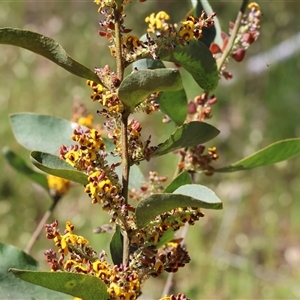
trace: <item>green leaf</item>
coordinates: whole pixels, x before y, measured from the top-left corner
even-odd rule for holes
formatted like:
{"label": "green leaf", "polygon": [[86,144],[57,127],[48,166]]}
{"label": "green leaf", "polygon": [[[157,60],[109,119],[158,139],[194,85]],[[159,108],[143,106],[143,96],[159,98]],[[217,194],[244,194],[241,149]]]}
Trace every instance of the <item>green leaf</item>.
{"label": "green leaf", "polygon": [[[206,27],[202,27],[203,35],[200,39],[200,41],[206,45],[209,49],[210,44],[213,42],[217,43],[221,48],[223,41],[221,37],[221,29],[219,21],[216,15],[214,18],[214,25],[208,28]],[[212,8],[207,0],[195,0],[197,1],[192,0],[192,4],[195,4],[194,10],[192,13],[196,16],[200,16],[204,9],[208,16],[214,12]]]}
{"label": "green leaf", "polygon": [[92,80],[96,82],[101,84],[99,77],[91,70],[85,66],[79,63],[69,56],[59,43],[50,38],[37,33],[31,31],[18,29],[14,28],[0,28],[0,44],[14,45],[15,46],[21,47],[40,55],[50,60],[66,70],[71,73],[80,77]]}
{"label": "green leaf", "polygon": [[177,128],[173,134],[164,142],[158,145],[158,149],[153,153],[152,157],[160,156],[181,148],[190,147],[198,145],[206,142],[212,139],[218,135],[220,131],[214,127],[208,124],[203,122],[194,121],[182,125],[182,126]]}
{"label": "green leaf", "polygon": [[8,272],[8,268],[15,268],[33,270],[38,270],[38,265],[37,261],[27,254],[20,250],[12,246],[0,243],[0,299],[13,300],[20,299],[24,300],[41,299],[55,299],[59,300],[66,299],[73,299],[72,297],[56,292],[51,291],[47,289],[19,280],[13,276],[13,274]]}
{"label": "green leaf", "polygon": [[235,163],[229,166],[213,170],[215,172],[231,172],[245,170],[268,165],[274,164],[294,157],[300,155],[300,138],[292,138],[290,139],[282,140],[274,143]]}
{"label": "green leaf", "polygon": [[138,60],[133,63],[132,68],[133,70],[138,69],[136,70],[149,69],[158,69],[165,68],[165,67],[164,63],[160,60],[155,60],[151,58],[146,58]]}
{"label": "green leaf", "polygon": [[63,160],[56,156],[51,154],[37,151],[33,151],[31,154],[31,160],[34,165],[39,169],[49,174],[71,180],[80,184],[84,185],[88,184],[87,175],[79,171]]}
{"label": "green leaf", "polygon": [[156,100],[159,104],[161,111],[170,117],[171,120],[175,122],[175,124],[179,126],[183,124],[186,119],[187,114],[188,110],[188,106],[186,93],[184,89],[180,89],[182,90],[174,91],[168,91],[162,92]]}
{"label": "green leaf", "polygon": [[165,188],[164,193],[172,193],[178,188],[183,185],[189,184],[193,183],[192,182],[190,175],[189,176],[188,172],[185,171],[181,173]]}
{"label": "green leaf", "polygon": [[123,257],[123,238],[120,227],[119,225],[116,225],[116,230],[111,240],[110,245],[110,251],[113,263],[115,264],[113,265],[119,265],[122,263]]}
{"label": "green leaf", "polygon": [[168,50],[161,50],[158,54],[160,58],[165,61],[170,61],[179,64],[189,72],[200,87],[206,91],[214,90],[217,86],[219,80],[218,71],[215,59],[213,57],[209,49],[202,43],[199,41],[193,40],[187,45],[178,45],[171,54]]}
{"label": "green leaf", "polygon": [[165,231],[163,235],[159,240],[159,241],[156,245],[156,247],[157,249],[163,246],[169,242],[173,239],[175,235],[175,231],[172,229],[168,229],[170,230]]}
{"label": "green leaf", "polygon": [[[136,188],[134,189],[139,189],[141,186],[146,180],[144,175],[140,168],[136,165],[134,165],[130,168],[129,181],[129,188],[131,189]],[[122,177],[121,166],[119,167],[120,171],[118,174],[120,179]]]}
{"label": "green leaf", "polygon": [[14,269],[8,270],[13,273],[14,276],[23,280],[31,283],[37,285],[59,292],[63,293],[84,299],[95,300],[106,300],[110,298],[107,292],[107,286],[98,278],[90,275],[64,272],[47,272],[33,271]]}
{"label": "green leaf", "polygon": [[126,77],[122,82],[118,90],[118,95],[123,104],[128,107],[131,111],[138,105],[145,100],[146,97],[155,92],[164,91],[169,91],[178,90],[182,89],[182,82],[180,74],[178,70],[172,69],[168,69],[164,68],[162,69],[148,70],[144,69],[144,70],[135,71]]}
{"label": "green leaf", "polygon": [[152,220],[157,216],[162,213],[167,212],[173,209],[180,207],[197,207],[209,209],[222,209],[222,204],[220,200],[213,191],[204,186],[195,184],[188,184],[182,186],[175,190],[173,194],[168,193],[162,194],[154,194],[147,198],[141,201],[138,205],[136,209],[136,213],[137,227],[142,228],[148,224]]}
{"label": "green leaf", "polygon": [[[187,98],[185,90],[181,89],[182,90],[171,91],[167,91],[161,92],[156,100],[159,104],[161,111],[170,117],[171,120],[175,122],[175,124],[179,126],[183,124],[186,119],[188,109]],[[166,68],[162,61],[149,58],[145,58],[137,61],[133,63],[133,68],[137,68],[138,70],[145,69],[151,69]]]}
{"label": "green leaf", "polygon": [[9,164],[17,171],[26,176],[33,181],[44,188],[47,192],[49,192],[49,188],[46,176],[43,174],[39,173],[35,171],[29,167],[27,165],[23,159],[12,151],[7,147],[4,147],[2,151],[4,156]]}
{"label": "green leaf", "polygon": [[63,145],[69,145],[74,142],[71,139],[72,134],[74,129],[78,127],[78,123],[73,123],[63,119],[55,117],[44,115],[33,114],[29,113],[22,113],[18,114],[14,114],[10,116],[11,123],[14,135],[19,143],[24,147],[30,150],[36,150],[49,153],[59,155],[59,148]]}

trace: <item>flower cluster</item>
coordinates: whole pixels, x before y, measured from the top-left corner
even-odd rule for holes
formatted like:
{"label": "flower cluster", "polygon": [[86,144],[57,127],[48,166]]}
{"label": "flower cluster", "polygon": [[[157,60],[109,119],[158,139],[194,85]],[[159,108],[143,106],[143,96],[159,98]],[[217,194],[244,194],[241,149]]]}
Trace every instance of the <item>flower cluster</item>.
{"label": "flower cluster", "polygon": [[56,221],[51,224],[45,224],[47,239],[53,239],[55,246],[59,248],[60,257],[58,259],[56,252],[50,249],[45,251],[46,260],[50,265],[52,271],[58,271],[73,272],[81,274],[88,274],[97,277],[106,284],[108,293],[111,299],[126,299],[134,300],[140,295],[141,281],[137,272],[131,270],[130,268],[122,266],[112,266],[107,262],[105,253],[103,251],[98,257],[96,252],[91,247],[87,246],[88,242],[84,237],[73,234],[74,227],[72,223],[66,221],[66,227],[64,234],[60,234],[58,228],[58,222]]}
{"label": "flower cluster", "polygon": [[189,101],[188,106],[188,114],[191,115],[191,120],[196,121],[203,121],[206,119],[212,118],[211,117],[212,106],[216,103],[217,103],[217,99],[214,95],[208,96],[208,93],[205,92],[200,95],[196,96],[193,100],[194,101]]}
{"label": "flower cluster", "polygon": [[194,225],[194,224],[199,218],[204,216],[200,208],[194,207],[183,207],[181,208],[177,208],[161,214],[159,215],[144,228],[141,229],[137,232],[133,231],[129,234],[131,237],[131,244],[135,247],[144,247],[150,245],[157,245],[160,241],[165,232],[170,230],[177,231],[187,223],[190,225]]}
{"label": "flower cluster", "polygon": [[[182,23],[178,31],[177,24],[171,24],[167,21],[171,18],[166,12],[162,11],[158,12],[157,14],[153,13],[145,18],[145,22],[148,23],[147,35],[145,39],[141,40],[136,36],[130,33],[131,29],[126,28],[124,25],[124,15],[123,10],[119,17],[122,48],[122,56],[126,66],[140,58],[147,57],[159,58],[156,52],[159,49],[166,49],[171,52],[177,44],[185,45],[189,40],[202,38],[202,31],[203,27],[209,27],[213,26],[215,13],[208,16],[204,10],[199,17],[188,15]],[[99,22],[100,27],[99,32],[100,36],[108,38],[110,45],[110,52],[113,57],[116,57],[115,32],[115,27],[114,10],[116,6],[114,1],[94,1],[99,7],[98,11],[105,19]],[[124,8],[124,5],[129,1],[123,1],[122,8]],[[151,33],[155,35],[155,37],[151,37]]]}
{"label": "flower cluster", "polygon": [[122,212],[124,200],[121,194],[121,186],[117,175],[115,172],[115,168],[120,164],[118,163],[109,165],[106,160],[107,154],[105,151],[106,148],[103,140],[99,132],[94,129],[89,130],[84,130],[79,127],[74,132],[72,139],[80,144],[68,148],[65,146],[60,147],[60,157],[74,167],[81,171],[84,171],[88,176],[88,183],[85,188],[85,192],[89,195],[92,200],[92,203],[98,203],[102,205],[103,210],[117,214]]}
{"label": "flower cluster", "polygon": [[[130,247],[137,250],[131,254],[131,263],[145,275],[155,277],[159,276],[163,272],[176,272],[178,268],[183,266],[191,260],[185,248],[181,243],[181,240],[174,240],[165,244],[160,242],[164,235],[176,231],[187,223],[191,226],[204,215],[199,208],[186,207],[184,208],[177,208],[158,216],[145,227],[138,230],[133,228],[128,231],[128,236],[130,240]],[[134,220],[132,224],[134,228]]]}
{"label": "flower cluster", "polygon": [[158,250],[153,246],[149,246],[143,249],[143,251],[137,255],[140,268],[145,272],[145,275],[153,277],[157,277],[165,271],[169,273],[174,273],[178,271],[178,268],[183,267],[190,262],[190,258],[185,248],[185,246],[181,245],[180,240],[174,240],[169,242],[159,249]]}
{"label": "flower cluster", "polygon": [[[262,14],[259,6],[256,2],[252,2],[247,6],[250,10],[248,14],[244,14],[243,18],[242,18],[240,27],[229,55],[237,62],[241,62],[244,58],[246,51],[252,43],[256,41],[259,35],[260,23],[261,18]],[[210,49],[215,58],[217,59],[220,57],[227,46],[229,39],[228,35],[222,32],[223,45],[218,45],[215,43],[211,43]],[[220,75],[227,79],[232,79],[232,74],[226,71],[226,66],[228,62],[228,57],[222,67],[220,71]],[[231,36],[235,24],[231,22],[230,27],[229,33]]]}
{"label": "flower cluster", "polygon": [[194,172],[203,172],[204,170],[204,174],[209,176],[213,174],[213,172],[214,168],[211,166],[211,162],[216,160],[218,159],[217,148],[215,147],[208,148],[208,150],[207,154],[204,154],[205,148],[206,147],[202,145],[198,145],[184,150],[179,150],[179,154],[182,156],[182,160],[178,167],[182,170],[184,170]]}
{"label": "flower cluster", "polygon": [[142,103],[135,107],[134,112],[134,113],[139,112],[145,112],[145,113],[150,115],[151,114],[154,112],[159,111],[159,105],[156,100],[160,93],[158,92],[150,94]]}
{"label": "flower cluster", "polygon": [[179,30],[177,30],[177,24],[171,24],[167,22],[171,17],[164,11],[157,12],[157,14],[153,13],[149,16],[145,18],[145,22],[149,23],[147,31],[149,33],[154,33],[158,39],[162,39],[173,38],[173,42],[179,42],[179,44],[184,44],[190,40],[195,39],[197,40],[202,37],[203,33],[202,30],[204,26],[208,28],[214,25],[214,21],[213,20],[216,14],[214,13],[208,16],[204,10],[198,18],[192,15],[188,15],[181,23]]}
{"label": "flower cluster", "polygon": [[69,150],[65,145],[60,148],[60,157],[71,165],[79,170],[89,173],[91,169],[95,168],[101,160],[100,150],[104,152],[106,147],[102,138],[100,134],[97,130],[93,129],[83,130],[80,126],[73,131],[72,139],[80,144],[80,146],[76,145],[71,146]]}
{"label": "flower cluster", "polygon": [[[108,38],[110,52],[113,57],[116,57],[116,44],[115,42],[116,38],[115,25],[116,21],[114,16],[114,12],[117,6],[114,0],[109,0],[105,1],[94,1],[99,7],[98,11],[104,19],[99,22],[100,27],[99,32],[99,36]],[[143,49],[145,48],[142,41],[138,40],[140,39],[134,35],[129,34],[132,30],[124,26],[124,16],[125,18],[124,10],[124,6],[131,1],[122,1],[120,12],[118,17],[120,24],[120,29],[122,48],[122,57],[129,63],[135,60],[137,55],[142,55],[146,56],[148,53]],[[143,0],[139,2],[144,2]],[[138,54],[135,52],[139,52]]]}
{"label": "flower cluster", "polygon": [[213,13],[209,15],[208,16],[204,10],[203,10],[199,18],[191,15],[187,16],[185,20],[181,22],[181,27],[179,30],[179,34],[184,40],[188,41],[194,39],[198,40],[199,39],[203,36],[203,27],[208,28],[213,26],[214,24],[214,20],[213,20],[217,13]]}
{"label": "flower cluster", "polygon": [[67,221],[65,229],[64,234],[59,234],[58,223],[59,222],[55,221],[53,223],[45,225],[46,235],[47,239],[53,239],[55,246],[59,248],[58,252],[62,254],[59,260],[52,259],[54,255],[54,252],[47,252],[46,257],[47,255],[47,260],[50,264],[53,271],[60,270],[66,270],[69,260],[66,261],[64,260],[66,255],[74,253],[74,254],[79,253],[83,254],[87,257],[94,257],[94,253],[91,248],[86,246],[89,242],[84,237],[73,234],[74,226],[71,222]]}
{"label": "flower cluster", "polygon": [[93,91],[90,97],[94,101],[98,102],[105,107],[112,113],[118,114],[118,113],[122,112],[123,108],[122,102],[118,98],[116,90],[120,83],[118,78],[112,70],[111,72],[110,67],[106,66],[103,68],[95,68],[95,72],[100,79],[103,85],[97,83],[91,80],[87,80],[87,84],[90,86]]}
{"label": "flower cluster", "polygon": [[146,23],[149,23],[148,26],[147,32],[150,33],[155,33],[168,30],[170,26],[168,22],[167,22],[170,18],[170,17],[165,11],[161,11],[157,13],[158,14],[153,13],[149,16],[146,17],[145,20]]}

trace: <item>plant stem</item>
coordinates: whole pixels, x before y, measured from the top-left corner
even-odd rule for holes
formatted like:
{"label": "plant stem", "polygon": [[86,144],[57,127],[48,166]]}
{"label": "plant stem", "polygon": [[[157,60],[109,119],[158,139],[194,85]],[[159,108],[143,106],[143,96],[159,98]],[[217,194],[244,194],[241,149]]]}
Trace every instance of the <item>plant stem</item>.
{"label": "plant stem", "polygon": [[[124,198],[126,205],[128,202],[128,195],[129,173],[130,169],[128,153],[128,136],[127,129],[129,112],[125,109],[122,114],[121,127],[122,151],[122,195]],[[116,55],[117,75],[121,83],[124,76],[124,62],[122,54],[122,44],[121,25],[122,1],[116,1],[116,7],[114,11],[115,21],[115,33],[116,51]],[[129,241],[126,229],[126,219],[124,220],[123,237],[123,264],[124,266],[128,265],[129,255]]]}
{"label": "plant stem", "polygon": [[241,7],[237,15],[237,16],[234,27],[231,34],[230,38],[222,55],[217,61],[217,66],[219,71],[220,71],[227,57],[228,57],[233,46],[239,30],[242,18],[245,12],[245,10],[248,4],[249,0],[243,0]]}
{"label": "plant stem", "polygon": [[[129,175],[130,169],[128,153],[128,135],[127,130],[128,118],[128,114],[125,110],[122,116],[121,130],[122,142],[122,184],[123,188],[122,190],[122,194],[125,200],[125,204],[129,203],[128,202],[128,195]],[[128,265],[129,255],[129,241],[127,233],[124,229],[123,231],[123,264],[124,266]],[[124,227],[126,228],[126,224],[124,224],[125,226]],[[126,222],[126,220],[123,221]]]}
{"label": "plant stem", "polygon": [[[127,130],[128,118],[128,114],[125,110],[122,116],[121,130],[122,142],[122,184],[123,188],[122,190],[122,194],[125,200],[125,204],[129,203],[128,202],[128,195],[129,175],[130,169],[128,153],[128,135]],[[129,241],[128,236],[126,230],[124,230],[123,231],[123,265],[126,266],[128,265],[129,255]],[[125,229],[126,229],[126,224],[123,225],[125,225]],[[126,222],[126,220],[123,221]]]}
{"label": "plant stem", "polygon": [[124,61],[122,55],[122,38],[120,29],[121,27],[121,16],[122,6],[118,4],[114,11],[115,19],[115,32],[116,52],[116,59],[117,71],[117,75],[121,83],[122,79],[123,81],[124,71]]}
{"label": "plant stem", "polygon": [[31,249],[38,238],[40,234],[44,227],[44,225],[47,221],[59,201],[60,198],[56,199],[54,199],[54,201],[49,210],[47,210],[42,218],[39,223],[32,235],[24,250],[25,253],[29,254]]}

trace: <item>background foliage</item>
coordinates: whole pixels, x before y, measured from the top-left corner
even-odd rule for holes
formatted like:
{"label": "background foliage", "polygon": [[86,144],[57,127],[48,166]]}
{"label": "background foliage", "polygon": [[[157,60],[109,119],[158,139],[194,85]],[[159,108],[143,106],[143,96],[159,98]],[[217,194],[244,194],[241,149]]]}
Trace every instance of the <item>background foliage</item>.
{"label": "background foliage", "polygon": [[[224,211],[208,211],[205,218],[190,229],[187,241],[192,259],[191,263],[175,276],[177,287],[193,299],[206,298],[300,298],[299,279],[300,250],[299,237],[300,158],[251,171],[231,174],[216,174],[211,178],[201,177],[199,182],[215,191],[224,204]],[[212,124],[222,131],[216,140],[221,156],[218,166],[233,162],[275,141],[300,135],[299,112],[299,84],[300,56],[295,55],[281,61],[282,56],[292,47],[287,45],[273,55],[270,51],[264,56],[264,52],[299,33],[300,27],[298,20],[300,8],[295,2],[280,1],[273,5],[271,1],[260,3],[263,14],[261,36],[247,53],[245,63],[232,63],[230,68],[235,78],[230,82],[222,81],[216,92],[219,102],[214,108]],[[84,80],[71,75],[50,62],[25,50],[9,46],[0,46],[0,66],[2,71],[0,87],[0,114],[1,122],[0,133],[1,147],[8,145],[29,162],[28,153],[17,144],[13,137],[7,114],[25,111],[48,114],[69,119],[71,115],[71,106],[74,100],[83,101],[93,113],[98,108],[89,99],[90,90]],[[99,16],[92,1],[71,2],[1,2],[0,27],[16,27],[36,31],[57,40],[73,57],[91,68],[113,62],[106,47],[105,39],[101,39],[97,33]],[[50,201],[42,190],[11,169],[0,157],[0,241],[24,248],[37,223],[50,205]],[[81,187],[75,187],[56,209],[53,217],[63,224],[66,219],[72,220],[78,232],[89,237],[91,244],[101,247],[108,244],[109,236],[91,234],[91,229],[103,223],[104,214],[95,215],[89,199],[83,192]],[[127,19],[128,25],[138,36],[145,30],[144,17],[153,11],[165,10],[169,12],[174,22],[179,22],[190,5],[187,0],[185,10],[181,1],[179,10],[177,1],[148,1],[143,4],[133,5],[128,7],[137,18]],[[211,3],[219,17],[223,30],[227,32],[228,20],[234,21],[240,3],[235,1],[221,1]],[[173,130],[172,125],[160,125],[161,116],[155,115],[141,123],[162,140]],[[154,160],[150,170],[159,170],[160,175],[168,174],[171,178],[176,160],[171,154],[163,158],[164,165],[159,159]],[[44,249],[53,246],[42,236],[33,249],[31,254],[40,261],[44,261]],[[152,280],[147,282],[144,298],[149,300],[149,294],[157,298],[166,280],[162,277],[153,295]],[[189,87],[189,98],[200,92],[190,78],[185,76],[184,84]],[[257,66],[253,62],[253,56],[262,58]],[[299,44],[294,38],[292,45],[299,48]],[[149,169],[142,165],[145,175]],[[42,264],[43,270],[48,270],[48,266]]]}

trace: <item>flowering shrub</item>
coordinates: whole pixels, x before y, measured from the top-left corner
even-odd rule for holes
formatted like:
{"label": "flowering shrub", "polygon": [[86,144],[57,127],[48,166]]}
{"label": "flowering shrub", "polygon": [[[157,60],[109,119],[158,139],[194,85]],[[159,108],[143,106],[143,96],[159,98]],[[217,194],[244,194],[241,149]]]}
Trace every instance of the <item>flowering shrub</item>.
{"label": "flowering shrub", "polygon": [[[259,36],[261,13],[258,3],[243,2],[235,23],[231,23],[228,34],[221,32],[216,21],[216,13],[206,13],[200,0],[189,15],[178,24],[171,23],[171,17],[164,11],[153,13],[144,20],[149,25],[143,37],[137,37],[126,25],[126,6],[131,2],[124,0],[95,0],[101,20],[99,24],[99,38],[106,40],[111,54],[117,63],[115,69],[107,65],[90,70],[70,57],[61,46],[51,39],[33,32],[10,28],[0,29],[0,43],[23,47],[46,57],[73,74],[84,78],[91,89],[91,100],[97,103],[97,114],[105,119],[103,125],[95,124],[93,116],[87,113],[83,105],[73,112],[73,123],[52,117],[29,114],[18,114],[11,117],[14,133],[21,144],[32,150],[31,157],[34,166],[51,175],[45,176],[32,170],[24,172],[49,192],[53,200],[51,211],[68,191],[72,181],[84,186],[83,190],[90,198],[92,204],[99,204],[104,212],[110,216],[110,224],[98,227],[95,232],[114,232],[110,245],[112,261],[108,260],[106,253],[89,245],[88,239],[75,233],[75,227],[70,221],[66,221],[65,230],[60,232],[57,220],[45,225],[46,237],[53,240],[56,250],[49,249],[44,251],[51,272],[30,271],[11,268],[14,275],[28,282],[84,299],[136,299],[142,294],[142,284],[150,277],[156,277],[164,272],[174,273],[191,261],[184,240],[175,236],[175,232],[185,226],[194,225],[204,214],[201,209],[222,209],[222,203],[212,190],[194,182],[193,173],[200,173],[210,176],[217,172],[229,172],[248,169],[284,160],[299,154],[299,139],[291,139],[278,142],[234,164],[216,169],[213,164],[219,157],[216,147],[206,148],[203,144],[219,135],[219,130],[205,122],[211,118],[213,106],[217,103],[217,99],[212,93],[221,77],[229,80],[233,75],[226,70],[231,58],[238,62],[242,61],[248,48]],[[134,117],[135,113],[140,112],[149,115],[161,110],[165,115],[163,122],[174,122],[176,130],[164,141],[152,146],[151,136],[144,140],[142,133],[146,131]],[[176,175],[168,186],[166,176],[159,176],[156,171],[150,172],[148,179],[144,178],[138,168],[139,163],[171,152],[178,157]],[[185,68],[203,90],[202,94],[195,96],[193,100],[188,100],[182,82],[179,68]],[[182,292],[175,295],[163,295],[161,299],[189,299]],[[6,156],[12,167],[17,156],[7,149]],[[173,68],[165,68],[164,61],[174,62]],[[33,240],[26,249],[27,254],[39,233],[38,229]],[[132,71],[126,78],[123,71],[130,67]],[[29,134],[35,138],[28,139]],[[46,130],[51,126],[51,132]]]}

